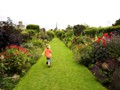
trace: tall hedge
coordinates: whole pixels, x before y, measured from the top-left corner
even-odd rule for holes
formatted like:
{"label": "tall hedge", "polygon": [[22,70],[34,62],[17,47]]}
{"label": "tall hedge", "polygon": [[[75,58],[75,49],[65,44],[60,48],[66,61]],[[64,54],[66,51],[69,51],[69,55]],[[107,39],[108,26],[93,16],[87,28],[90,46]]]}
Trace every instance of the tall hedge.
{"label": "tall hedge", "polygon": [[26,26],[26,29],[32,29],[37,31],[41,30],[40,29],[39,25],[31,24],[30,24]]}
{"label": "tall hedge", "polygon": [[93,36],[94,38],[95,34],[106,33],[114,32],[120,35],[120,24],[119,26],[115,26],[105,27],[92,27],[85,29],[85,34],[88,35]]}

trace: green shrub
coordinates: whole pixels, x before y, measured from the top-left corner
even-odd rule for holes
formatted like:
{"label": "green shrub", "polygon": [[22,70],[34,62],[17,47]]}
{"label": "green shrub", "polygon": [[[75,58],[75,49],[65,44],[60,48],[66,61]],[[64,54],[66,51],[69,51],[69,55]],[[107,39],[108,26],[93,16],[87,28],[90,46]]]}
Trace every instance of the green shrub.
{"label": "green shrub", "polygon": [[32,29],[38,31],[40,31],[40,29],[39,25],[31,24],[30,24],[26,26],[26,29]]}
{"label": "green shrub", "polygon": [[65,31],[60,30],[56,30],[58,31],[55,31],[56,36],[60,38],[64,32]]}
{"label": "green shrub", "polygon": [[[84,61],[85,62],[86,61],[86,63],[83,63],[85,66],[87,62],[87,65],[88,65],[89,61],[91,62],[93,61],[93,63],[92,64],[91,63],[90,64],[93,66],[91,67],[91,70],[93,73],[95,75],[98,81],[99,81],[108,87],[111,86],[111,89],[110,90],[119,90],[120,89],[119,84],[117,84],[117,83],[120,83],[119,76],[120,76],[119,74],[119,71],[120,69],[119,69],[119,58],[120,58],[120,42],[119,42],[120,41],[120,36],[115,36],[113,35],[113,37],[112,38],[109,38],[108,39],[106,38],[105,42],[106,42],[104,47],[104,44],[102,39],[105,39],[104,37],[100,37],[97,39],[97,41],[94,42],[91,50],[91,53],[88,54],[89,57],[91,55],[92,57],[90,59],[87,58],[87,56],[86,56],[87,54],[85,52],[81,52],[81,55],[82,55],[82,53],[83,53],[84,56],[85,56],[85,58],[87,58],[87,60],[83,58],[81,58],[81,61]],[[105,35],[107,37],[106,35],[107,35],[107,33]],[[85,53],[86,55],[84,55]],[[118,82],[116,83],[116,82]],[[91,60],[91,61],[90,60]],[[93,64],[93,65],[92,65]]]}
{"label": "green shrub", "polygon": [[40,35],[40,39],[45,40],[47,40],[48,36],[45,30],[41,30]]}
{"label": "green shrub", "polygon": [[79,49],[79,53],[80,57],[79,62],[84,65],[88,67],[92,64],[94,63],[94,59],[91,58],[93,58],[92,54],[91,50],[92,52],[92,48],[89,44],[88,46],[84,46],[84,47]]}
{"label": "green shrub", "polygon": [[39,39],[38,40],[34,38],[34,39],[31,40],[30,43],[31,41],[33,45],[36,46],[40,47],[41,49],[43,46],[43,41]]}
{"label": "green shrub", "polygon": [[42,54],[43,49],[42,51],[42,49],[35,46],[31,49],[30,53],[31,51],[31,57],[29,61],[32,65],[35,64]]}
{"label": "green shrub", "polygon": [[51,41],[55,36],[54,32],[49,30],[48,32],[47,30],[47,37],[48,35],[47,40]]}
{"label": "green shrub", "polygon": [[10,45],[12,46],[8,46],[10,47],[5,50],[7,51],[2,52],[0,56],[1,57],[2,57],[0,61],[0,65],[2,65],[0,67],[2,68],[2,72],[3,76],[5,72],[6,73],[9,75],[14,74],[14,73],[23,74],[22,71],[22,70],[26,68],[25,66],[28,61],[29,58],[27,57],[30,55],[29,51],[25,48],[18,46],[14,45]]}
{"label": "green shrub", "polygon": [[119,61],[120,55],[120,36],[114,36],[108,43],[107,48],[108,46],[109,53],[111,56]]}
{"label": "green shrub", "polygon": [[116,69],[114,73],[113,73],[111,86],[110,90],[120,90],[120,67],[116,68]]}
{"label": "green shrub", "polygon": [[15,84],[19,81],[13,81],[11,77],[5,77],[7,78],[3,78],[1,81],[1,90],[12,90],[15,86]]}
{"label": "green shrub", "polygon": [[[98,39],[93,45],[94,48],[92,52],[93,52],[94,57],[95,61],[100,60],[100,61],[104,61],[112,58],[117,59],[119,60],[120,54],[120,41],[119,43],[120,39],[120,36],[113,36],[111,39],[102,40],[102,38],[100,39],[99,37]],[[105,40],[105,42],[103,41]],[[104,45],[105,44],[105,47]]]}
{"label": "green shrub", "polygon": [[33,45],[33,43],[31,42],[26,42],[28,43],[23,43],[22,46],[29,49],[32,49]]}
{"label": "green shrub", "polygon": [[120,24],[119,26],[115,26],[105,27],[100,27],[96,28],[98,27],[94,27],[86,28],[85,30],[85,34],[91,36],[91,37],[95,37],[96,33],[98,35],[101,33],[107,33],[114,32],[119,35],[120,35]]}
{"label": "green shrub", "polygon": [[110,82],[110,80],[108,76],[109,76],[109,73],[108,72],[103,70],[102,68],[95,64],[96,65],[93,65],[90,69],[95,77],[96,77],[96,81],[97,80],[103,84],[106,85]]}
{"label": "green shrub", "polygon": [[84,30],[86,27],[83,25],[78,25],[80,24],[76,25],[73,27],[73,31],[75,36],[79,36]]}
{"label": "green shrub", "polygon": [[30,29],[26,29],[21,32],[23,39],[24,42],[27,42],[27,40],[30,40],[34,37],[37,32],[34,30]]}

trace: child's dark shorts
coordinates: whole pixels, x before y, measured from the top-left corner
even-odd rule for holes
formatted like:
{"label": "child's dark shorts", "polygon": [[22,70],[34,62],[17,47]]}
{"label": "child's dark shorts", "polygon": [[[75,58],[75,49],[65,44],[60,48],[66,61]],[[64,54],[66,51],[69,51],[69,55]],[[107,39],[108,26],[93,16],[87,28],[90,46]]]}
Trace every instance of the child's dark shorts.
{"label": "child's dark shorts", "polygon": [[47,61],[51,62],[51,58],[47,58]]}

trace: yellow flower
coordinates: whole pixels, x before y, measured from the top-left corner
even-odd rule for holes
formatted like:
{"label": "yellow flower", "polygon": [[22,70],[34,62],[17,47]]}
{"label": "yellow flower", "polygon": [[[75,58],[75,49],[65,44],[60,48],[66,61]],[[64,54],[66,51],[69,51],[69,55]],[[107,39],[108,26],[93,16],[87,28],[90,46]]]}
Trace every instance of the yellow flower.
{"label": "yellow flower", "polygon": [[1,55],[0,59],[4,59],[4,57],[5,56]]}

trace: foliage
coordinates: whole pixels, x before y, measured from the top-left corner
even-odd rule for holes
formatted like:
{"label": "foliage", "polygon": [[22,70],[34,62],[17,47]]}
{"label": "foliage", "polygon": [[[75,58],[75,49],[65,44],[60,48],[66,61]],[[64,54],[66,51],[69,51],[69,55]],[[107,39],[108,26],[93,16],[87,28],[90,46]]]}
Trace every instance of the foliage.
{"label": "foliage", "polygon": [[97,65],[93,65],[90,69],[92,72],[95,77],[96,75],[96,79],[100,82],[105,85],[106,83],[110,82],[107,71],[105,71],[100,67]]}
{"label": "foliage", "polygon": [[120,67],[116,68],[115,72],[113,74],[112,79],[112,83],[110,84],[112,84],[110,88],[110,90],[120,90]]}
{"label": "foliage", "polygon": [[23,41],[23,42],[27,42],[27,40],[31,40],[34,35],[35,37],[36,32],[37,33],[35,30],[29,29],[24,29],[26,30],[22,30],[21,35],[22,33]]}
{"label": "foliage", "polygon": [[47,40],[47,34],[45,30],[46,29],[41,29],[40,34],[40,39],[45,40]]}
{"label": "foliage", "polygon": [[97,60],[104,61],[110,58],[111,58],[110,51],[109,53],[108,47],[109,49],[108,44],[110,43],[107,43],[111,40],[112,36],[112,32],[111,35],[108,35],[108,33],[104,33],[106,34],[103,34],[103,36],[98,37],[96,41],[96,38],[95,41],[93,45],[93,50],[92,50],[94,58],[93,56],[93,58],[95,61],[96,63]]}
{"label": "foliage", "polygon": [[7,90],[12,90],[15,86],[15,84],[19,81],[13,81],[12,78],[8,77],[4,78],[1,80],[2,89]]}
{"label": "foliage", "polygon": [[91,39],[88,37],[80,35],[79,37],[75,37],[72,41],[72,44],[84,44],[84,45],[91,42]]}
{"label": "foliage", "polygon": [[32,56],[31,57],[31,61],[30,59],[31,64],[37,63],[36,62],[39,58],[40,57],[42,52],[44,48],[44,46],[46,43],[47,42],[40,40],[42,39],[38,39],[35,37],[33,38],[31,38],[33,39],[27,42],[28,43],[23,43],[22,46],[29,49]]}
{"label": "foliage", "polygon": [[[80,35],[80,31],[79,34],[75,34],[74,27],[68,26],[65,31],[56,31],[57,35],[65,44],[68,47],[73,51],[75,60],[81,64],[82,64],[89,68],[93,74],[94,76],[95,74],[96,80],[97,80],[107,87],[111,90],[119,90],[119,71],[118,69],[120,65],[119,66],[120,58],[120,26],[101,27],[86,27],[84,31],[85,31],[85,35]],[[74,32],[74,36],[73,34]],[[116,83],[117,81],[117,85]]]}
{"label": "foliage", "polygon": [[62,30],[58,30],[56,31],[55,32],[56,36],[62,40],[62,37],[65,32]]}
{"label": "foliage", "polygon": [[75,36],[79,36],[83,31],[85,28],[85,26],[83,25],[81,25],[77,24],[79,25],[74,25],[73,30]]}
{"label": "foliage", "polygon": [[98,28],[94,27],[90,27],[85,29],[85,34],[91,36],[92,37],[96,37],[94,36],[100,32],[103,32],[103,28],[98,27],[100,28]]}
{"label": "foliage", "polygon": [[[50,68],[46,67],[48,66],[46,64],[45,66],[46,58],[43,57],[39,59],[39,60],[29,71],[29,72],[19,83],[13,90],[28,90],[29,87],[29,90],[35,90],[37,85],[37,90],[108,90],[104,87],[98,82],[95,79],[92,75],[90,71],[85,67],[83,65],[79,65],[79,64],[74,62],[73,59],[73,53],[66,47],[65,47],[64,43],[59,40],[58,38],[54,38],[50,43],[50,45],[52,49],[52,53],[54,56],[52,58],[52,65],[54,65]],[[34,85],[32,81],[32,79],[34,81]]]}
{"label": "foliage", "polygon": [[40,48],[34,46],[31,50],[30,53],[31,51],[32,57],[31,55],[31,60],[30,61],[31,65],[35,64],[40,57],[41,57],[42,53],[43,50]]}
{"label": "foliage", "polygon": [[[116,72],[117,69],[119,65],[118,65],[120,54],[120,44],[119,42],[120,36],[116,36],[112,35],[112,37],[110,36],[106,33],[102,36],[104,37],[99,37],[95,42],[93,45],[92,53],[90,54],[89,55],[89,56],[92,55],[94,56],[90,59],[94,61],[91,65],[92,65],[91,68],[91,70],[97,78],[97,80],[104,84],[104,85],[108,86],[112,86],[114,85],[115,87],[113,88],[118,88],[117,84],[116,87],[115,85],[115,81],[120,82],[115,78],[118,78],[119,72]],[[120,89],[116,89],[114,90],[118,90]],[[103,40],[104,38],[105,42]],[[85,59],[80,59],[83,60]],[[117,75],[116,77],[114,76]]]}
{"label": "foliage", "polygon": [[94,59],[97,60],[103,60],[103,61],[108,59],[111,58],[118,59],[120,57],[120,53],[119,48],[120,50],[120,45],[119,40],[120,42],[120,36],[108,36],[107,32],[106,35],[107,35],[106,37],[104,33],[104,37],[99,37],[96,41],[96,43],[94,43],[94,50],[93,51],[94,55]]}
{"label": "foliage", "polygon": [[86,46],[79,51],[80,55],[80,59],[79,59],[81,64],[83,64],[88,67],[95,62],[94,61],[92,58],[93,58],[93,57],[91,53],[93,52],[91,52],[92,48],[91,46]]}
{"label": "foliage", "polygon": [[[93,63],[93,60],[91,54],[92,47],[89,45],[86,46],[82,44],[78,45],[77,45],[72,48],[74,55],[74,59],[79,63],[84,65],[88,67]],[[74,49],[73,50],[73,48],[74,48]]]}
{"label": "foliage", "polygon": [[117,19],[113,25],[112,23],[112,26],[116,26],[120,25],[120,18],[118,20]]}
{"label": "foliage", "polygon": [[22,39],[21,30],[20,29],[16,29],[15,26],[9,18],[8,21],[0,21],[0,52],[5,49],[5,47],[11,44],[21,45],[20,44],[22,43]]}
{"label": "foliage", "polygon": [[[71,48],[74,54],[74,56],[75,60],[79,62],[79,63],[84,65],[86,66],[92,71],[93,75],[95,75],[97,80],[106,86],[107,86],[107,87],[112,85],[113,81],[112,82],[113,77],[114,76],[112,76],[115,70],[116,70],[116,66],[118,66],[118,62],[120,61],[120,44],[119,42],[120,36],[115,36],[118,35],[113,32],[108,32],[110,33],[105,33],[97,36],[96,33],[93,39],[87,36],[84,36],[80,35],[79,37],[75,37],[72,39]],[[115,73],[118,75],[120,75],[117,72]],[[66,36],[67,38],[67,35]]]}
{"label": "foliage", "polygon": [[48,37],[47,36],[48,41],[52,40],[55,36],[55,33],[54,32],[49,30],[48,32],[47,30],[47,35]]}
{"label": "foliage", "polygon": [[[16,83],[12,81],[9,80],[7,81],[4,81],[4,79],[12,76],[15,74],[17,74],[23,76],[29,69],[32,65],[36,63],[40,56],[42,52],[41,48],[38,48],[37,45],[39,44],[33,44],[37,46],[30,46],[30,45],[28,46],[32,48],[29,50],[21,46],[12,45],[6,48],[6,50],[0,54],[0,73],[1,73],[0,77],[3,81],[4,82],[0,83],[2,88],[11,88],[10,87],[10,86],[8,86],[12,84],[12,86],[11,87],[14,87]],[[9,85],[9,81],[10,81],[10,84]],[[6,77],[4,76],[7,75]],[[9,89],[5,89],[7,90]]]}
{"label": "foliage", "polygon": [[120,61],[119,59],[120,57],[120,36],[115,36],[108,42],[108,46],[109,48],[108,49],[110,53],[111,56],[119,61]]}
{"label": "foliage", "polygon": [[[42,53],[44,46],[44,44],[48,43],[47,39],[50,35],[50,39],[52,40],[53,36],[54,33],[50,32],[47,36],[47,33],[44,29],[44,32],[37,32],[40,31],[36,25],[37,28],[28,29],[22,30],[16,29],[14,24],[10,21],[12,20],[9,20],[5,22],[0,21],[0,89],[9,90],[11,90],[19,80],[17,80],[17,82],[13,80],[13,77],[16,75],[20,76],[20,77],[24,75],[29,69],[33,64],[35,64],[40,57]],[[46,36],[45,37],[45,39],[41,39],[42,35]]]}
{"label": "foliage", "polygon": [[19,46],[13,45],[12,45],[8,47],[7,48],[4,52],[2,52],[0,56],[1,58],[0,62],[1,66],[0,66],[2,70],[1,71],[3,75],[6,73],[9,75],[16,73],[20,74],[25,73],[23,71],[26,67],[25,66],[26,62],[30,59],[28,58],[27,58],[30,54],[28,50],[25,48]]}
{"label": "foliage", "polygon": [[31,24],[30,24],[26,26],[26,29],[32,29],[38,31],[40,31],[40,29],[39,25]]}
{"label": "foliage", "polygon": [[73,30],[69,29],[69,31],[67,28],[66,32],[65,30],[61,37],[61,41],[62,39],[63,41],[67,47],[70,47],[72,43],[72,41],[74,38],[75,37],[73,33]]}
{"label": "foliage", "polygon": [[31,41],[33,45],[41,48],[43,47],[43,41],[42,40],[32,39]]}
{"label": "foliage", "polygon": [[99,35],[101,33],[108,33],[112,32],[117,35],[120,35],[120,26],[111,26],[109,27],[89,27],[85,29],[85,34],[91,36],[92,38],[96,36],[94,35]]}
{"label": "foliage", "polygon": [[69,25],[68,25],[66,29],[66,31],[73,31],[73,27]]}

